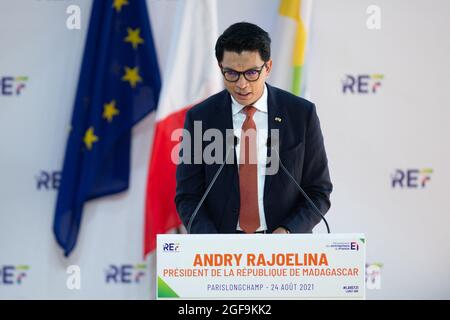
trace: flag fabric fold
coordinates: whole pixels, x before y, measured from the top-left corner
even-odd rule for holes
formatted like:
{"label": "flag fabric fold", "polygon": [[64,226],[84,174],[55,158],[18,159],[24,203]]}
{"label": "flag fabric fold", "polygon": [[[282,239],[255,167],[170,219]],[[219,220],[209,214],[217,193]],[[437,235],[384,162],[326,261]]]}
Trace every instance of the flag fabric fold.
{"label": "flag fabric fold", "polygon": [[308,37],[309,33],[311,17],[312,4],[311,0],[280,0],[278,11],[278,17],[273,37],[273,69],[270,79],[271,84],[300,96],[305,96],[306,87],[305,82],[305,59],[307,52]]}
{"label": "flag fabric fold", "polygon": [[168,57],[168,62],[163,75],[164,80],[157,112],[154,137],[148,175],[144,238],[144,256],[156,248],[156,234],[164,233],[181,225],[174,203],[176,183],[175,173],[176,165],[171,158],[171,154],[179,141],[173,141],[171,136],[174,130],[183,128],[185,116],[188,109],[194,104],[221,90],[223,86],[214,53],[214,48],[218,35],[217,5],[215,0],[197,0],[195,1],[178,1],[176,11],[174,32],[172,36]]}
{"label": "flag fabric fold", "polygon": [[71,253],[76,244],[82,218],[83,208],[86,201],[126,190],[129,184],[130,166],[131,128],[136,123],[157,107],[161,85],[158,64],[145,0],[95,0],[92,5],[92,9],[71,122],[56,205],[53,229],[57,242],[67,256]]}

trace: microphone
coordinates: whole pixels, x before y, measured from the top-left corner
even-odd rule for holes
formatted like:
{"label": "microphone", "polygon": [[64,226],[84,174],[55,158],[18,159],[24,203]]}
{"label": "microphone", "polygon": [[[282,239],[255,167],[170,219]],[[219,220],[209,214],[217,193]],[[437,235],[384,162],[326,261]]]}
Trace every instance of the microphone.
{"label": "microphone", "polygon": [[324,216],[317,207],[311,199],[297,182],[295,179],[287,169],[282,162],[279,154],[277,148],[274,148],[271,144],[271,137],[269,136],[267,140],[267,147],[274,151],[275,151],[276,154],[281,167],[283,170],[294,183],[298,189],[307,201],[313,210],[313,212],[323,220],[326,226],[328,234],[329,233],[331,233],[330,230],[328,223]]}
{"label": "microphone", "polygon": [[[187,228],[187,233],[190,234],[191,230],[192,224],[201,206],[206,198],[206,197],[215,183],[216,180],[220,174],[223,168],[228,161],[229,156],[236,146],[238,144],[239,138],[233,135],[233,146],[229,146],[226,155],[225,160],[221,165],[215,174],[212,180],[208,186],[201,199],[197,205],[193,213],[190,218],[186,230]],[[229,145],[229,143],[226,144]]]}

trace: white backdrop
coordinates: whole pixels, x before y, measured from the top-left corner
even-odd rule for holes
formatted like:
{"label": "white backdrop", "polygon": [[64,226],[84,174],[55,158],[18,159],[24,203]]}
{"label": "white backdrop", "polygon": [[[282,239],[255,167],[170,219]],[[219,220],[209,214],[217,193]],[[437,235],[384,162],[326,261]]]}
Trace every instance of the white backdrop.
{"label": "white backdrop", "polygon": [[[316,103],[325,139],[334,189],[331,209],[327,216],[333,232],[365,232],[367,239],[367,260],[371,271],[381,264],[381,274],[375,277],[376,283],[369,283],[368,298],[450,298],[450,247],[446,230],[450,223],[450,205],[446,199],[450,177],[449,161],[450,155],[449,101],[450,47],[448,13],[450,2],[443,0],[378,0],[376,4],[381,8],[381,30],[368,30],[366,8],[373,2],[362,0],[314,0],[311,42],[307,65],[309,98]],[[149,116],[133,130],[131,186],[126,193],[90,202],[86,205],[77,247],[69,259],[64,258],[53,237],[52,228],[58,173],[61,168],[90,11],[90,0],[2,0],[0,4],[0,197],[0,298],[108,298],[145,299],[154,297],[153,272],[153,256],[143,262],[142,254],[144,195],[154,116]],[[273,31],[277,13],[277,1],[269,0],[219,0],[219,32],[232,23],[244,20],[256,23],[268,31]],[[161,69],[163,74],[176,1],[148,0],[151,21]],[[66,8],[72,4],[81,6],[82,30],[68,30]],[[81,290],[69,290],[66,286],[68,265],[79,265],[81,269]],[[343,85],[359,76],[361,80],[360,92],[343,92]],[[410,169],[410,183],[392,187],[392,179],[407,173]],[[381,82],[375,93],[370,91],[375,82]],[[118,270],[122,271],[113,281],[110,274]],[[323,233],[324,227],[320,224],[315,231]],[[423,188],[420,183],[425,177],[429,178]],[[43,183],[52,174],[57,178]],[[26,85],[17,95],[16,88]],[[371,78],[380,73],[383,79]],[[145,270],[135,266],[144,263]]]}

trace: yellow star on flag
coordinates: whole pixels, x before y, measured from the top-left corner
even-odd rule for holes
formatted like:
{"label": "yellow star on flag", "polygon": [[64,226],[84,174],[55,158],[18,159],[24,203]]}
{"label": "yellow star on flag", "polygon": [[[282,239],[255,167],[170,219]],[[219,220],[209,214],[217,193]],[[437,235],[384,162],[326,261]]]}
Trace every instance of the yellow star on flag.
{"label": "yellow star on flag", "polygon": [[98,141],[98,137],[94,134],[94,128],[91,126],[86,132],[84,136],[83,140],[88,150],[91,150],[92,148],[93,143]]}
{"label": "yellow star on flag", "polygon": [[144,43],[144,38],[143,40],[140,36],[140,29],[138,28],[134,30],[130,28],[127,28],[128,35],[125,39],[124,38],[125,42],[129,42],[132,44],[133,48],[133,49],[137,49],[138,45]]}
{"label": "yellow star on flag", "polygon": [[123,81],[128,81],[133,88],[135,87],[137,82],[142,82],[142,78],[139,75],[139,68],[137,67],[132,68],[126,67],[125,68],[125,74],[122,78]]}
{"label": "yellow star on flag", "polygon": [[109,103],[104,104],[103,118],[107,119],[108,122],[112,122],[113,117],[119,114],[119,110],[116,107],[116,102],[117,101],[113,100]]}
{"label": "yellow star on flag", "polygon": [[128,2],[128,0],[114,0],[113,7],[117,10],[115,11],[120,12],[122,8],[122,6],[130,4]]}

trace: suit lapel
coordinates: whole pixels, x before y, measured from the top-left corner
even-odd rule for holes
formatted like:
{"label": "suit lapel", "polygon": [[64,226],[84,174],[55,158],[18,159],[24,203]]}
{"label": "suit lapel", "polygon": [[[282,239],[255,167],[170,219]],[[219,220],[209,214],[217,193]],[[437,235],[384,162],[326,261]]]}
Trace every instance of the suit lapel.
{"label": "suit lapel", "polygon": [[215,124],[217,124],[216,128],[220,129],[225,137],[226,128],[227,129],[233,129],[232,113],[231,102],[231,98],[229,93],[225,90],[221,93],[223,93],[223,98],[219,99],[222,102],[216,106],[215,114],[213,114],[214,119],[216,119],[217,123]]}
{"label": "suit lapel", "polygon": [[[217,123],[216,127],[221,131],[224,143],[224,159],[226,155],[226,129],[233,130],[233,123],[231,101],[231,97],[229,93],[224,89],[224,98],[219,100],[223,102],[221,104],[217,105],[215,114],[213,115],[216,120],[217,118]],[[236,148],[234,148],[234,154],[229,156],[235,157],[232,165],[226,165],[224,168],[225,173],[228,177],[230,174],[232,181],[232,186],[233,190],[239,194],[239,190],[238,169],[236,154]]]}
{"label": "suit lapel", "polygon": [[[272,130],[278,130],[279,136],[278,146],[278,150],[281,150],[282,146],[284,130],[283,131],[284,125],[283,120],[286,116],[284,110],[281,106],[277,104],[274,94],[274,89],[269,85],[267,85],[268,91],[268,136],[270,140],[272,145]],[[267,199],[270,199],[269,194],[270,186],[273,180],[274,175],[266,175],[265,179],[264,188],[264,203],[265,211],[267,207],[266,204]],[[267,148],[267,157],[271,156],[273,158],[277,156],[270,153],[270,148]],[[267,211],[266,216],[267,218]]]}

